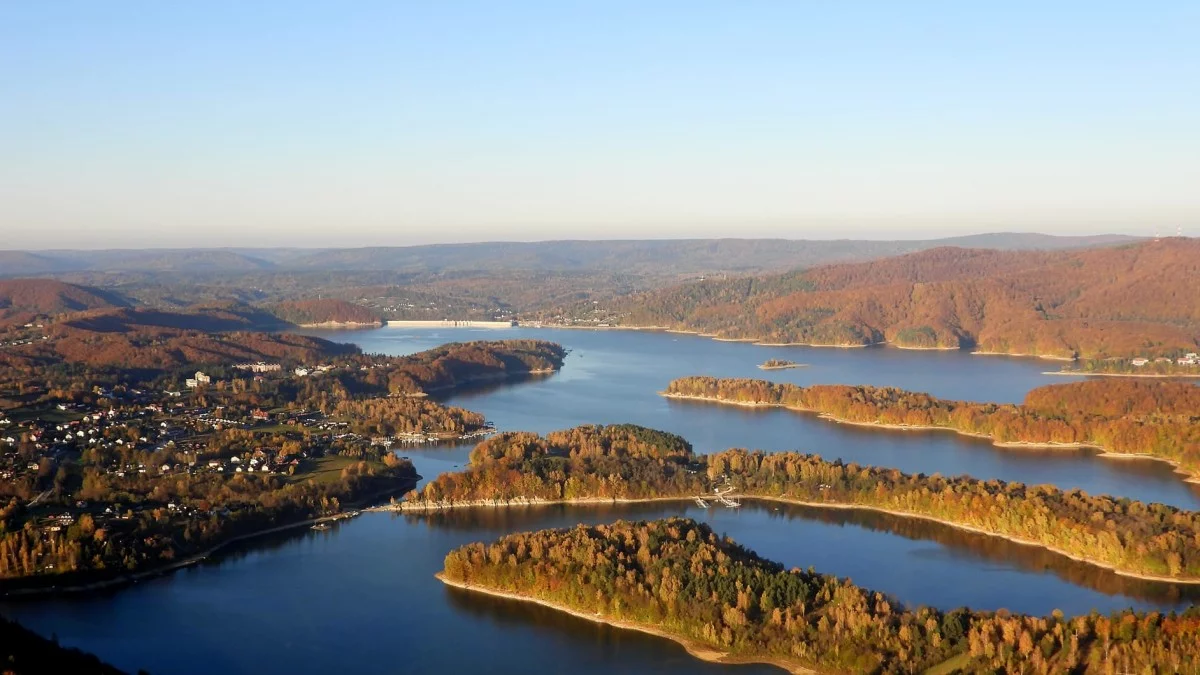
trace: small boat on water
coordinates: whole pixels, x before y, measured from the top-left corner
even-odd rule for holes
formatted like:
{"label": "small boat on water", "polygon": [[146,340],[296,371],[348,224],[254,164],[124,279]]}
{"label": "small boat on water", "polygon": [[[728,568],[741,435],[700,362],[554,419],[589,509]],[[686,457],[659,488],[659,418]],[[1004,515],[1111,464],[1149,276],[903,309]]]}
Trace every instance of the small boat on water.
{"label": "small boat on water", "polygon": [[699,497],[696,497],[695,502],[696,500],[697,505],[705,509],[709,508],[709,504],[706,501]]}
{"label": "small boat on water", "polygon": [[329,529],[329,525],[323,522],[315,524],[311,527],[312,530],[316,530],[320,531]]}

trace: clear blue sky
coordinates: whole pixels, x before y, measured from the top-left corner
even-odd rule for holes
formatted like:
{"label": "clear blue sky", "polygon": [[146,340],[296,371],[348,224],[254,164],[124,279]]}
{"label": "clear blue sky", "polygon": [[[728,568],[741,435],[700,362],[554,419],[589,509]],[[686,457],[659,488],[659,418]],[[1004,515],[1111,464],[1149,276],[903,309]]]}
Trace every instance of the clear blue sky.
{"label": "clear blue sky", "polygon": [[853,2],[754,1],[350,2],[12,0],[0,3],[0,248],[376,244],[567,238],[742,236],[909,238],[994,230],[1065,232],[1200,230],[1200,2]]}

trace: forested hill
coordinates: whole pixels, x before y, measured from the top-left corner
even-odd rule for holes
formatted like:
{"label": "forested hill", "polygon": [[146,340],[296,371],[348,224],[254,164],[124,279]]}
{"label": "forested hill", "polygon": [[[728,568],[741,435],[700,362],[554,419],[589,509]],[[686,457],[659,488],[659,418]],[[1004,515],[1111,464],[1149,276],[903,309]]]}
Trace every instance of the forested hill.
{"label": "forested hill", "polygon": [[428,393],[463,386],[475,381],[499,379],[525,374],[550,372],[561,367],[567,351],[559,344],[540,340],[514,339],[508,340],[449,343],[408,356],[396,357],[382,357],[400,366],[391,376],[389,389],[393,392],[413,393],[420,392]]}
{"label": "forested hill", "polygon": [[46,279],[8,279],[0,281],[0,310],[25,311],[40,314],[51,315],[65,312],[128,306],[128,302],[116,295],[95,288]]}
{"label": "forested hill", "polygon": [[1170,356],[1196,350],[1200,335],[1200,239],[1174,238],[1122,246],[1074,251],[1009,251],[943,248],[870,262],[835,265],[771,276],[708,280],[632,296],[613,307],[621,324],[694,330],[727,338],[754,338],[765,342],[855,346],[888,342],[903,347],[975,348],[982,351],[1090,358],[1117,356]]}
{"label": "forested hill", "polygon": [[9,279],[0,281],[0,329],[31,322],[39,318],[68,312],[123,307],[129,304],[125,299],[116,294],[95,288],[46,279]]}
{"label": "forested hill", "polygon": [[0,660],[3,673],[15,675],[122,675],[122,671],[106,664],[93,655],[60,646],[55,642],[41,637],[16,623],[0,618]]}
{"label": "forested hill", "polygon": [[229,308],[209,308],[180,312],[124,308],[73,313],[31,328],[13,328],[4,340],[9,343],[0,353],[0,365],[24,371],[61,364],[149,369],[169,369],[183,366],[221,364],[266,360],[304,363],[357,352],[357,348],[313,337],[257,330],[262,322],[280,323],[273,316],[248,308]]}
{"label": "forested hill", "polygon": [[276,304],[269,309],[279,320],[298,325],[341,324],[352,325],[379,325],[383,321],[378,313],[366,307],[345,300],[325,298],[287,301]]}
{"label": "forested hill", "polygon": [[802,386],[751,379],[723,379],[708,377],[688,377],[671,381],[664,395],[726,403],[780,406],[819,414],[838,421],[860,424],[943,428],[1013,444],[1079,444],[1097,446],[1114,453],[1141,454],[1177,463],[1183,471],[1200,474],[1200,387],[1181,382],[1091,381],[1041,387],[1031,391],[1022,405],[1004,405],[940,399],[927,394],[886,387],[835,385]]}
{"label": "forested hill", "polygon": [[1182,615],[1125,612],[1064,618],[1059,611],[1046,618],[985,611],[904,608],[886,595],[856,586],[850,581],[812,571],[788,570],[716,534],[709,526],[685,519],[673,518],[651,522],[628,522],[508,535],[494,542],[470,544],[447,554],[442,578],[455,585],[545,603],[595,619],[646,630],[698,647],[714,649],[748,661],[776,663],[797,673],[808,667],[826,673],[1196,673],[1200,667],[1200,619],[1192,609]]}

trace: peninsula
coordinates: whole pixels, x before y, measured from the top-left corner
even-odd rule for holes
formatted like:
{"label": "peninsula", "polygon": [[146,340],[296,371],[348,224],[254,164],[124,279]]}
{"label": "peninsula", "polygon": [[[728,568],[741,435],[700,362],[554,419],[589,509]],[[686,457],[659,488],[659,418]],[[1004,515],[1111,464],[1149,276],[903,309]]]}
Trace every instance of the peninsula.
{"label": "peninsula", "polygon": [[939,399],[928,394],[868,386],[818,385],[806,387],[763,380],[687,377],[672,381],[662,395],[667,397],[736,405],[779,407],[818,415],[836,422],[896,429],[944,429],[990,439],[1000,446],[1096,447],[1108,454],[1146,457],[1170,462],[1193,481],[1200,470],[1200,388],[1184,382],[1144,381],[1086,381],[1040,387],[1030,391],[1021,405],[978,403]]}
{"label": "peninsula", "polygon": [[473,543],[448,553],[439,579],[470,591],[541,604],[586,619],[662,636],[683,644],[693,655],[713,661],[770,663],[795,673],[936,672],[984,673],[1141,672],[1167,673],[1200,671],[1200,617],[1190,610],[1182,615],[1126,612],[1065,618],[1059,611],[1048,617],[968,610],[908,609],[884,595],[828,574],[785,568],[688,519],[674,518],[507,535],[492,543]]}
{"label": "peninsula", "polygon": [[665,500],[708,500],[765,499],[825,508],[869,509],[906,517],[925,519],[1042,548],[1129,576],[1175,582],[1200,583],[1200,513],[1069,490],[993,480],[906,474],[897,470],[827,461],[817,456],[790,452],[772,453],[734,449],[710,455],[695,455],[687,441],[676,435],[632,425],[584,426],[540,436],[528,433],[501,433],[474,448],[466,471],[438,476],[397,506],[400,510],[415,511],[465,507]]}

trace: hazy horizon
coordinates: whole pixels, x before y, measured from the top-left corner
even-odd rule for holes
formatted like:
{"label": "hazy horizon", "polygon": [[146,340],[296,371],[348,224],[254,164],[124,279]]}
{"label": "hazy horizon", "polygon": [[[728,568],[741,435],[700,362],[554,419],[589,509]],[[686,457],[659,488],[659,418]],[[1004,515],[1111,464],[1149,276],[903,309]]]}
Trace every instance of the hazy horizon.
{"label": "hazy horizon", "polygon": [[910,240],[1017,231],[1076,236],[1108,232],[1147,237],[1200,231],[1200,132],[1200,90],[1185,83],[1200,81],[1200,3],[969,3],[616,3],[588,6],[543,2],[339,3],[298,1],[255,3],[10,3],[0,6],[0,146],[11,159],[0,166],[0,248],[8,250],[403,246],[494,241],[731,238]]}
{"label": "hazy horizon", "polygon": [[[926,242],[990,236],[1037,236],[1096,239],[1128,237],[1142,239],[1154,238],[1153,234],[1145,236],[1115,232],[1102,232],[1075,234],[1050,233],[1031,231],[1005,231],[995,230],[927,237],[806,237],[766,236],[762,237],[740,236],[691,237],[687,236],[641,237],[530,239],[507,239],[439,242],[410,244],[316,245],[307,246],[235,245],[156,246],[101,246],[97,247],[63,246],[36,248],[0,248],[0,252],[20,252],[36,254],[61,252],[160,251],[211,250],[222,251],[287,250],[316,251],[338,249],[402,248],[501,245],[537,245],[541,244],[675,242],[692,241],[773,241],[826,243],[847,242]],[[1161,234],[1163,237],[1174,236],[1173,232]]]}

